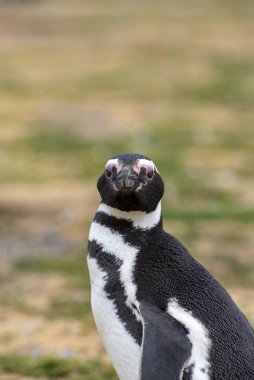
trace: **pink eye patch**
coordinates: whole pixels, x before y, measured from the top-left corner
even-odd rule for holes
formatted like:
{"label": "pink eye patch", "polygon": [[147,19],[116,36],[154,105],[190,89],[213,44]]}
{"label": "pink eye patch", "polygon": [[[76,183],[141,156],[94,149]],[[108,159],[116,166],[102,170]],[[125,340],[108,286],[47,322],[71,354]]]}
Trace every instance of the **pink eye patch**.
{"label": "pink eye patch", "polygon": [[141,169],[145,169],[146,176],[149,178],[152,178],[155,170],[155,166],[152,161],[151,161],[144,159],[140,159],[136,164],[134,170],[139,173]]}
{"label": "pink eye patch", "polygon": [[[152,161],[145,159],[141,159],[136,162],[136,163],[133,168],[136,173],[140,174],[145,172],[146,178],[151,179],[152,178],[156,169],[154,164]],[[119,172],[123,166],[123,164],[119,163],[118,159],[110,159],[105,166],[105,173],[107,177],[111,177],[113,172],[114,167],[118,174]]]}
{"label": "pink eye patch", "polygon": [[117,171],[117,173],[119,172],[122,166],[122,165],[119,164],[118,159],[112,159],[110,160],[109,160],[105,166],[105,172],[108,178],[109,177],[113,174],[112,173],[113,167],[115,167]]}

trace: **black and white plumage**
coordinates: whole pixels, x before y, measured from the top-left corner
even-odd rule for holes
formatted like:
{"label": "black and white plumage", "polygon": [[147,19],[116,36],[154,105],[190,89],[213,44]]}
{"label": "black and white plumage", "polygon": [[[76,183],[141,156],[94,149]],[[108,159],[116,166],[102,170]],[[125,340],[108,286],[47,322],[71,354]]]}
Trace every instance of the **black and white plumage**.
{"label": "black and white plumage", "polygon": [[121,380],[253,380],[254,376],[254,332],[250,324],[225,290],[188,252],[179,241],[163,230],[160,201],[164,191],[164,184],[153,162],[146,157],[138,154],[123,154],[109,160],[97,186],[102,199],[90,229],[88,248],[88,263],[91,281],[92,308],[97,327],[106,349]]}

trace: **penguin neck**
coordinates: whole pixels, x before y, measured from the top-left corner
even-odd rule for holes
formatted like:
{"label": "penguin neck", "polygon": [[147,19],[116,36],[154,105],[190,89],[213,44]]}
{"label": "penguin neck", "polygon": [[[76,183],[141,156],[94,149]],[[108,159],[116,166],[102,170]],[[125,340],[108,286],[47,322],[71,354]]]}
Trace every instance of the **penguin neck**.
{"label": "penguin neck", "polygon": [[101,212],[113,217],[117,219],[125,220],[130,223],[134,228],[143,230],[148,231],[155,227],[162,228],[161,206],[161,202],[159,202],[155,210],[148,213],[141,211],[132,211],[128,212],[117,209],[107,205],[105,203],[101,203],[97,211],[97,212]]}

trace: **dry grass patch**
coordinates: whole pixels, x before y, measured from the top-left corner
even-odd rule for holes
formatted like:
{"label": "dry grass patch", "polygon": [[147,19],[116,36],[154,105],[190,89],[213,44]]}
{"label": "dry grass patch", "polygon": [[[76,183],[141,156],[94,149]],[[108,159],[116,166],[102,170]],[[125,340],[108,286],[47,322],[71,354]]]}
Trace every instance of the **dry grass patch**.
{"label": "dry grass patch", "polygon": [[[87,315],[85,308],[82,317],[76,318],[71,316],[72,303],[78,293],[82,296],[86,296],[88,303],[90,297],[88,292],[83,289],[79,291],[73,289],[66,277],[57,273],[40,274],[30,273],[20,274],[16,273],[9,281],[5,281],[1,287],[1,291],[0,295],[2,299],[0,318],[1,322],[0,341],[0,354],[10,353],[15,354],[37,356],[79,357],[85,359],[97,358],[98,356],[106,357],[92,319],[91,314]],[[69,299],[70,314],[66,319],[65,315],[61,316],[61,309],[57,311],[53,310],[55,300],[61,300],[62,297]]]}
{"label": "dry grass patch", "polygon": [[0,334],[0,340],[1,344],[0,351],[1,354],[14,354],[34,356],[49,356],[67,358],[79,358],[84,360],[93,359],[100,357],[106,360],[106,356],[97,332],[95,328],[85,332],[84,323],[73,319],[61,319],[60,317],[56,320],[48,320],[36,315],[31,316],[17,312],[12,312],[11,315],[3,312],[1,314],[1,324],[2,328]]}

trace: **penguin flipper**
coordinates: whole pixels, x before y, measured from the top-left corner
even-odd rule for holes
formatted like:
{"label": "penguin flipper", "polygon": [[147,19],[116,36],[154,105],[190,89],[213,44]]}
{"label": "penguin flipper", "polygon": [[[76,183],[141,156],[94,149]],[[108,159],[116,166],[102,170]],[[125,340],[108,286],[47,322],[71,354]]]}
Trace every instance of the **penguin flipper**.
{"label": "penguin flipper", "polygon": [[191,344],[187,336],[187,333],[184,327],[170,315],[151,304],[141,301],[139,304],[139,310],[143,320],[143,335],[140,372],[140,380],[152,380],[156,379],[163,380],[178,380],[182,379],[184,368],[191,354]]}

